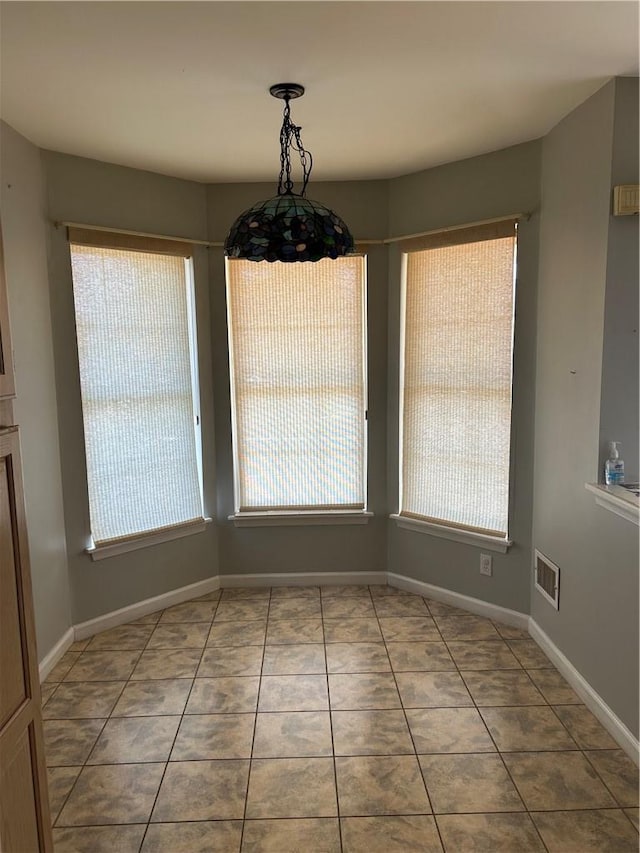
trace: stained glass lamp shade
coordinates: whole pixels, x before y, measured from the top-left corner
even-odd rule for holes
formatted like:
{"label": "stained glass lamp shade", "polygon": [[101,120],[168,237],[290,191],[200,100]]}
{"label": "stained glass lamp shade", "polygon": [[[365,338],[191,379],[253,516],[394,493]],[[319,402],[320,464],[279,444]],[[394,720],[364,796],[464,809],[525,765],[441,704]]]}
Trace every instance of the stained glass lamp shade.
{"label": "stained glass lamp shade", "polygon": [[[254,205],[239,216],[233,224],[225,242],[225,256],[232,258],[240,258],[253,261],[284,262],[316,261],[326,258],[334,259],[354,252],[354,241],[344,221],[335,213],[320,203],[305,197],[305,191],[311,173],[312,159],[310,153],[303,148],[299,128],[290,121],[289,99],[301,96],[305,89],[297,84],[278,84],[270,88],[271,94],[285,100],[284,118],[280,136],[281,146],[281,169],[277,195]],[[292,145],[299,153],[303,171],[303,186],[300,194],[294,193],[291,177],[290,149]]]}

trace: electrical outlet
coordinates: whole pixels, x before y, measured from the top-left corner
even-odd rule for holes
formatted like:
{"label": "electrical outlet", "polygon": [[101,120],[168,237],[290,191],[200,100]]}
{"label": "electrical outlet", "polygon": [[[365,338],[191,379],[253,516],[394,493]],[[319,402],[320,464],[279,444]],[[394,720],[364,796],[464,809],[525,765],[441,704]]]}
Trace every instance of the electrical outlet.
{"label": "electrical outlet", "polygon": [[492,556],[488,554],[480,554],[480,574],[488,576],[492,576]]}

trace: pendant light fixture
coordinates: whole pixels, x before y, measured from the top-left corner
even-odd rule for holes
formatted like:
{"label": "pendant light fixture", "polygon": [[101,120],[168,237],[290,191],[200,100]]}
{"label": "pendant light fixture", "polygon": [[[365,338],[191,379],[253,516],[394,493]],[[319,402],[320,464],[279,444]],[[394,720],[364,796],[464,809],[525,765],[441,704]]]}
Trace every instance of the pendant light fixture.
{"label": "pendant light fixture", "polygon": [[[303,146],[300,134],[301,128],[293,123],[290,116],[290,101],[304,95],[304,87],[294,83],[283,83],[270,86],[271,95],[284,101],[283,122],[280,134],[280,154],[281,166],[276,196],[256,204],[241,214],[232,225],[226,240],[224,250],[227,257],[254,261],[285,262],[316,261],[326,258],[334,259],[354,252],[354,241],[346,225],[340,217],[320,203],[304,197],[312,168],[312,156]],[[302,185],[300,193],[294,193],[291,172],[291,147],[298,152],[302,169]]]}

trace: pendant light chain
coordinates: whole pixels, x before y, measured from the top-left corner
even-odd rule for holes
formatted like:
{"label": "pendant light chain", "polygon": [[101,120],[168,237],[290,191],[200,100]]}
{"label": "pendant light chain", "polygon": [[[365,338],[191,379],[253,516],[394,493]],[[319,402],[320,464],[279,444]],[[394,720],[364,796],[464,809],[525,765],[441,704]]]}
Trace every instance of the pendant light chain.
{"label": "pendant light chain", "polygon": [[301,127],[294,124],[290,117],[290,97],[284,97],[285,104],[283,112],[283,122],[280,133],[280,139],[281,151],[280,155],[281,167],[278,185],[278,195],[292,194],[294,184],[291,178],[291,168],[290,151],[292,146],[298,152],[303,172],[303,183],[300,195],[304,196],[312,168],[312,154],[304,148],[300,135]]}

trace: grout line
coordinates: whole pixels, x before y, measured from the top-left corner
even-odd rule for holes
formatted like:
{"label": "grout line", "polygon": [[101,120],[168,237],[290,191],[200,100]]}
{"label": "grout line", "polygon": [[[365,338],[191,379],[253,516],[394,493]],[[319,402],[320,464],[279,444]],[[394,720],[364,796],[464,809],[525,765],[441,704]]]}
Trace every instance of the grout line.
{"label": "grout line", "polygon": [[254,719],[251,747],[249,757],[249,763],[247,777],[247,782],[245,792],[239,851],[242,847],[247,816],[248,796],[251,777],[256,734],[263,674],[266,645],[266,638],[268,630],[270,609],[271,611],[272,588],[269,588],[269,592],[266,617],[264,641],[262,645],[262,653]]}
{"label": "grout line", "polygon": [[[340,849],[341,853],[345,850],[343,841],[339,793],[338,788],[336,756],[335,745],[333,719],[333,713],[329,680],[329,675],[326,637],[324,619],[324,608],[321,595],[321,620],[323,639],[323,648],[326,674],[327,702],[331,739],[332,760],[334,773],[334,783],[336,802],[337,821]],[[369,598],[371,599],[370,591]]]}

